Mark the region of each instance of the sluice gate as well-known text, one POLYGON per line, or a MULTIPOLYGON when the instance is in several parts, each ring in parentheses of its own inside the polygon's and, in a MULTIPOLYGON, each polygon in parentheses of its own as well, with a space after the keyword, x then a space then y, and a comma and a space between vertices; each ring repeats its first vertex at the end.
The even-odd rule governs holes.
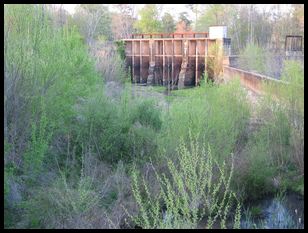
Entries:
MULTIPOLYGON (((183 33, 159 34, 133 34, 131 38, 122 40, 125 44, 126 65, 130 70, 133 83, 137 83, 149 85, 170 85, 174 88, 182 88, 186 86, 191 86, 198 85, 205 70, 208 69, 208 61, 214 58, 213 50, 213 46, 217 46, 222 51, 223 51, 225 39, 222 35, 221 38, 213 37, 206 32, 185 32, 183 33)), ((228 65, 228 56, 224 56, 224 64, 228 65)))

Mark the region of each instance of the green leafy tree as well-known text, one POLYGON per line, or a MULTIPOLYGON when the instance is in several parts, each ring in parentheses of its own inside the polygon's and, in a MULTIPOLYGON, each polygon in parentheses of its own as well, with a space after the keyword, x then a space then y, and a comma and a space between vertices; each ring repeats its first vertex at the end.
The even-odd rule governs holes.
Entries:
POLYGON ((161 31, 161 23, 159 19, 159 12, 157 6, 154 4, 146 4, 139 12, 140 18, 134 25, 134 26, 139 32, 144 33, 156 33, 161 31))
POLYGON ((165 13, 162 19, 162 24, 163 32, 170 33, 174 32, 175 30, 175 22, 173 18, 169 13, 165 13))
POLYGON ((225 24, 224 15, 225 7, 221 4, 210 4, 196 22, 196 30, 201 31, 207 31, 210 25, 221 25, 225 24))

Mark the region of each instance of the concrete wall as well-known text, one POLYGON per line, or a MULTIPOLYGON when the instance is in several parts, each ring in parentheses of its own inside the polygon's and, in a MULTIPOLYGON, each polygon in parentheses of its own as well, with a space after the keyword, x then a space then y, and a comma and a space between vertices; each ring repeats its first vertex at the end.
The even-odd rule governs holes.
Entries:
POLYGON ((264 90, 262 88, 262 84, 263 82, 279 84, 283 85, 288 84, 280 80, 274 79, 270 77, 259 74, 252 72, 250 72, 243 70, 227 66, 224 66, 223 69, 224 79, 228 81, 233 79, 237 77, 240 78, 240 81, 242 85, 259 94, 264 94, 264 90))

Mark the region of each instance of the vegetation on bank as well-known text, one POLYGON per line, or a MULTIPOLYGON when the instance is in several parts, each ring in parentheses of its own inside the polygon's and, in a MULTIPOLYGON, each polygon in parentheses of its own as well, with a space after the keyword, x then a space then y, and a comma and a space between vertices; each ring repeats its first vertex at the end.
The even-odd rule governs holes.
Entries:
MULTIPOLYGON (((206 224, 200 226, 210 228, 217 224, 222 228, 239 228, 242 214, 241 207, 245 200, 262 198, 266 194, 278 191, 293 190, 303 194, 304 103, 303 94, 298 88, 303 88, 303 69, 295 62, 286 63, 283 78, 290 85, 268 86, 268 94, 257 110, 257 118, 262 119, 260 125, 252 125, 251 117, 255 107, 249 104, 247 97, 238 79, 226 84, 204 83, 199 87, 172 92, 173 98, 169 99, 167 109, 160 108, 156 99, 141 98, 135 94, 132 84, 118 81, 128 76, 118 53, 110 60, 116 63, 112 72, 104 75, 114 76, 123 90, 117 99, 108 96, 104 80, 110 80, 102 76, 77 27, 69 25, 55 27, 52 15, 39 5, 6 5, 4 13, 5 20, 4 51, 4 84, 4 228, 153 228, 197 228, 206 218, 206 224)), ((151 89, 162 91, 159 87, 151 89)))

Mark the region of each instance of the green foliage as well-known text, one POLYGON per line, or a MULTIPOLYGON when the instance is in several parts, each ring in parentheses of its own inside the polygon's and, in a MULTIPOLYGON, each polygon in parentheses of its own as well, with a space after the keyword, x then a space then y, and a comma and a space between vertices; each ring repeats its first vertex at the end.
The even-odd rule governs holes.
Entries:
POLYGON ((39 174, 42 168, 42 164, 47 151, 48 151, 48 147, 52 134, 52 128, 48 124, 48 120, 46 115, 44 103, 42 101, 42 112, 40 118, 39 123, 32 123, 32 131, 31 140, 29 144, 29 147, 27 151, 24 155, 24 174, 25 174, 31 177, 36 178, 39 174))
POLYGON ((16 165, 15 165, 11 163, 9 164, 7 164, 4 168, 4 203, 6 208, 8 208, 8 199, 7 199, 10 192, 10 181, 15 178, 17 169, 16 165))
POLYGON ((72 221, 78 221, 80 216, 90 214, 99 201, 99 197, 97 193, 94 192, 92 182, 90 178, 85 176, 81 176, 75 187, 68 183, 64 174, 62 174, 60 178, 55 181, 50 187, 43 187, 35 190, 33 198, 23 202, 22 207, 24 212, 24 216, 28 222, 26 228, 52 228, 56 226, 60 226, 65 227, 65 223, 68 223, 72 221))
POLYGON ((294 191, 304 196, 304 178, 302 175, 301 177, 294 182, 295 181, 291 181, 290 190, 294 191))
POLYGON ((94 55, 96 59, 96 66, 97 70, 101 75, 106 84, 108 81, 116 82, 122 84, 127 80, 127 73, 125 61, 125 46, 123 41, 118 41, 114 42, 97 43, 97 47, 92 48, 94 55), (108 59, 105 58, 108 57, 108 59))
POLYGON ((281 86, 278 93, 279 93, 278 98, 280 98, 284 104, 284 111, 288 119, 288 121, 291 127, 291 133, 290 142, 292 149, 292 161, 297 167, 299 174, 304 175, 304 70, 302 66, 298 63, 294 61, 286 61, 284 64, 284 69, 282 75, 282 80, 287 82, 290 84, 281 86))
POLYGON ((156 109, 155 104, 156 103, 152 100, 142 101, 138 106, 137 111, 135 116, 134 121, 139 121, 142 125, 149 126, 156 130, 160 130, 162 123, 161 116, 160 112, 156 109))
POLYGON ((225 25, 224 16, 223 18, 225 11, 226 7, 221 4, 209 4, 208 7, 201 16, 196 23, 196 30, 199 31, 207 31, 209 30, 209 26, 216 25, 225 25))
POLYGON ((303 118, 304 114, 304 70, 302 66, 298 62, 294 61, 285 61, 284 63, 282 75, 281 77, 282 81, 288 82, 290 85, 283 85, 280 90, 279 95, 286 104, 289 111, 289 116, 295 124, 296 118, 295 120, 296 114, 303 118))
POLYGON ((234 218, 234 224, 233 228, 236 229, 240 229, 241 219, 242 216, 241 211, 241 204, 238 200, 238 202, 235 213, 234 218))
POLYGON ((161 23, 159 19, 159 13, 156 5, 154 4, 146 4, 139 12, 140 18, 139 20, 135 22, 134 27, 141 33, 154 33, 161 32, 161 23))
POLYGON ((280 112, 273 116, 273 118, 254 133, 248 140, 246 147, 248 163, 244 169, 244 171, 238 171, 238 181, 244 189, 248 199, 257 199, 276 190, 272 186, 272 181, 279 171, 285 170, 288 166, 290 162, 289 156, 290 150, 289 146, 290 128, 284 115, 280 112))
MULTIPOLYGON (((135 223, 145 229, 152 228, 164 228, 171 229, 190 228, 195 228, 205 213, 208 215, 207 228, 212 228, 213 224, 219 219, 222 228, 226 228, 225 222, 230 210, 234 196, 234 194, 230 188, 230 183, 233 171, 233 164, 228 175, 224 163, 221 167, 212 156, 210 147, 206 150, 205 144, 200 148, 197 140, 191 137, 189 146, 181 140, 178 148, 178 160, 175 162, 167 158, 168 169, 168 173, 158 174, 154 168, 160 187, 160 191, 158 195, 151 194, 150 187, 146 184, 145 180, 139 182, 137 171, 134 169, 132 173, 132 190, 140 211, 140 215, 136 217, 132 217, 135 223), (161 207, 165 207, 163 215, 161 215, 161 207), (214 172, 217 168, 218 174, 214 172)), ((235 216, 240 217, 239 212, 235 216)))
POLYGON ((81 4, 77 8, 73 16, 74 22, 78 27, 81 34, 87 42, 89 44, 91 44, 92 40, 98 39, 103 37, 107 39, 107 40, 111 40, 113 36, 111 26, 111 14, 107 7, 102 4, 81 4))
POLYGON ((208 78, 209 78, 214 81, 219 81, 220 76, 223 70, 223 51, 221 47, 217 43, 213 45, 212 45, 209 50, 209 54, 214 57, 209 57, 207 60, 207 72, 208 78))
POLYGON ((287 183, 291 183, 295 184, 294 177, 303 174, 303 158, 304 140, 303 127, 304 123, 303 104, 303 92, 301 91, 303 87, 303 75, 302 68, 296 63, 291 61, 286 63, 282 77, 284 81, 289 83, 273 83, 265 85, 265 89, 267 94, 261 103, 258 115, 263 118, 264 123, 250 138, 247 147, 247 153, 249 153, 249 161, 248 172, 241 182, 247 188, 246 193, 252 198, 258 198, 274 190, 271 183, 274 178, 279 175, 283 177, 281 188, 285 187, 289 189, 295 189, 287 183), (294 175, 293 168, 295 166, 297 170, 294 175))
MULTIPOLYGON (((86 96, 97 82, 99 78, 94 68, 94 62, 89 57, 87 51, 78 34, 74 28, 70 29, 66 27, 58 29, 53 28, 47 20, 48 11, 44 10, 39 6, 29 5, 10 5, 6 6, 7 16, 14 24, 7 22, 7 40, 5 44, 5 57, 6 83, 12 82, 16 88, 16 92, 20 93, 19 98, 24 107, 20 110, 25 119, 32 116, 33 112, 39 112, 35 110, 43 97, 46 107, 46 116, 55 124, 56 130, 64 131, 68 128, 73 116, 73 107, 78 97, 86 96), (16 74, 17 78, 13 79, 16 74)), ((5 93, 7 97, 6 101, 8 118, 11 118, 9 105, 13 100, 9 88, 5 93)))
POLYGON ((166 12, 162 18, 162 31, 166 33, 173 33, 175 31, 176 27, 175 22, 171 14, 167 13, 166 12))
POLYGON ((162 123, 159 110, 154 106, 154 102, 148 101, 138 101, 132 100, 132 96, 128 94, 130 90, 125 90, 122 96, 120 102, 112 103, 105 97, 103 93, 95 93, 84 100, 77 109, 78 123, 75 127, 75 134, 78 139, 79 145, 86 143, 94 147, 99 157, 103 160, 111 162, 116 162, 120 159, 126 161, 130 161, 137 156, 146 153, 154 153, 156 146, 156 131, 159 131, 162 123))
POLYGON ((265 50, 264 50, 256 44, 252 43, 248 43, 245 48, 240 54, 240 61, 239 61, 241 68, 246 70, 253 71, 260 73, 263 73, 265 70, 265 61, 266 57, 265 54, 265 50))
POLYGON ((122 60, 126 59, 125 58, 125 42, 123 41, 117 41, 115 42, 117 47, 117 51, 119 54, 122 60))
MULTIPOLYGON (((5 113, 4 166, 4 192, 5 228, 60 228, 91 228, 104 221, 119 227, 124 213, 114 213, 116 204, 123 201, 129 203, 123 188, 130 186, 124 183, 120 185, 118 180, 124 177, 130 182, 124 167, 131 162, 141 165, 151 157, 156 162, 153 175, 147 169, 145 178, 140 180, 135 169, 132 174, 132 191, 139 208, 139 215, 133 215, 133 220, 143 228, 195 228, 202 217, 207 214, 207 228, 218 222, 224 229, 236 197, 231 188, 231 179, 242 186, 248 197, 257 198, 273 190, 271 183, 273 178, 282 175, 281 187, 304 193, 303 174, 304 123, 303 70, 297 63, 289 61, 285 63, 282 78, 288 85, 281 84, 274 87, 273 96, 266 99, 259 114, 265 123, 248 137, 243 169, 233 170, 233 157, 228 160, 231 153, 237 151, 239 146, 247 142, 243 140, 250 113, 246 98, 238 80, 221 86, 216 83, 201 83, 199 88, 175 91, 167 98, 172 98, 168 111, 162 112, 154 101, 135 97, 127 82, 123 92, 117 100, 106 96, 102 81, 114 76, 121 81, 126 75, 123 68, 124 46, 122 42, 118 43, 118 54, 109 58, 102 70, 102 78, 95 69, 95 62, 90 56, 76 27, 64 23, 60 28, 54 25, 54 15, 46 5, 4 5, 4 67, 5 83, 4 107, 5 113), (101 175, 120 160, 124 161, 112 179, 103 180, 101 175), (148 177, 156 175, 159 191, 157 197, 154 185, 147 183, 148 177), (105 212, 114 214, 118 223, 113 224, 105 212), (22 191, 21 196, 12 196, 17 185, 22 191), (15 205, 15 200, 22 198, 22 204, 15 205), (162 166, 167 165, 167 170, 161 174, 162 166), (83 172, 87 163, 88 172, 83 172), (212 146, 205 147, 204 142, 212 146), (87 153, 92 154, 85 159, 87 153)), ((110 39, 110 16, 106 7, 84 5, 75 17, 78 28, 87 39, 110 39), (81 16, 79 25, 77 19, 80 12, 81 16)), ((137 25, 141 32, 159 32, 161 28, 156 6, 146 6, 141 12, 141 19, 137 25)), ((263 51, 255 45, 249 45, 243 53, 248 59, 251 54, 260 55, 263 51)), ((237 202, 234 217, 234 228, 240 228, 241 204, 237 202)), ((245 63, 253 69, 262 68, 262 61, 250 60, 245 63)), ((172 20, 167 14, 163 19, 168 30, 172 20)), ((205 81, 211 74, 206 72, 205 81)))
POLYGON ((262 110, 259 114, 266 117, 265 121, 269 123, 260 130, 261 134, 259 138, 264 137, 265 141, 265 149, 269 157, 267 162, 271 162, 272 166, 279 169, 279 173, 283 178, 281 186, 294 191, 302 193, 303 187, 302 183, 300 181, 304 173, 304 90, 304 81, 303 68, 297 62, 291 61, 285 61, 284 68, 282 75, 282 81, 286 83, 277 83, 264 84, 264 87, 267 93, 267 96, 262 105, 262 110))
MULTIPOLYGON (((166 146, 167 152, 172 152, 177 146, 179 137, 183 137, 185 141, 188 140, 188 129, 190 128, 193 135, 200 134, 201 139, 210 143, 212 153, 215 158, 222 158, 234 151, 238 138, 244 130, 249 118, 249 109, 245 94, 242 89, 238 80, 226 85, 216 86, 209 85, 191 90, 185 90, 188 96, 172 103, 170 107, 170 112, 163 121, 162 138, 161 136, 162 144, 166 146)), ((181 92, 176 90, 176 93, 181 92)))
POLYGON ((199 82, 200 87, 206 87, 204 86, 209 85, 210 80, 208 74, 209 73, 205 71, 202 76, 200 83, 199 82))
POLYGON ((258 206, 253 206, 250 211, 251 211, 252 217, 257 217, 261 215, 262 211, 262 209, 258 206))

